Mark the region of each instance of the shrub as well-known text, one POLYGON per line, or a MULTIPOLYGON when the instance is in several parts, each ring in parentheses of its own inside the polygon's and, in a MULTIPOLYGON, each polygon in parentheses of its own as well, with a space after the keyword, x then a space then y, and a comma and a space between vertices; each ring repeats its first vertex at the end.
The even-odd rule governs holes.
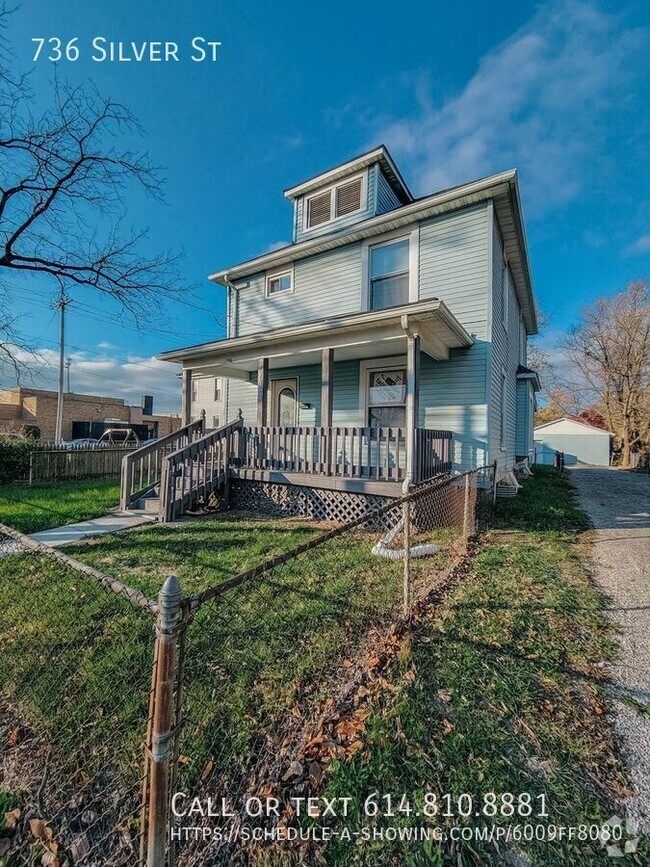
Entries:
POLYGON ((29 460, 30 452, 34 449, 36 441, 30 437, 8 437, 0 435, 0 484, 2 484, 27 477, 29 470, 29 460))

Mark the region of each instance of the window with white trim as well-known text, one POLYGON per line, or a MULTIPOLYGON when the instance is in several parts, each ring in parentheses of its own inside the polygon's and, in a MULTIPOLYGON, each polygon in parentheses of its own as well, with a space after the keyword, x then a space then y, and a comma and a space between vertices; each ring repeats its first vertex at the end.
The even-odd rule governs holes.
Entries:
POLYGON ((222 386, 221 377, 214 377, 214 401, 219 403, 222 399, 222 386))
POLYGON ((406 237, 371 246, 369 253, 369 309, 382 309, 409 303, 409 289, 410 239, 406 237))
POLYGON ((372 370, 368 372, 368 401, 367 425, 371 427, 404 427, 406 418, 405 414, 407 373, 405 368, 395 368, 382 370, 372 370))
POLYGON ((327 189, 306 198, 304 206, 305 213, 304 224, 304 229, 312 229, 344 216, 356 213, 363 209, 364 187, 364 176, 359 176, 352 179, 348 179, 327 189))
POLYGON ((271 296, 293 291, 293 272, 291 270, 266 276, 266 292, 267 296, 271 296))
POLYGON ((213 415, 212 420, 212 427, 215 428, 219 428, 220 426, 220 417, 217 415, 213 415))

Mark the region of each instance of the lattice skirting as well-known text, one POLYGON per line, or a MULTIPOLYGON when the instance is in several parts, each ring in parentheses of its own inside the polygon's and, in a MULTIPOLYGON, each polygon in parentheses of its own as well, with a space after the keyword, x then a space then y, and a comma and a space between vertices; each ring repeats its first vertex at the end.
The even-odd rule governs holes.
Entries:
MULTIPOLYGON (((344 523, 361 517, 371 511, 392 501, 392 498, 368 494, 362 494, 259 481, 232 480, 230 492, 230 507, 234 509, 263 512, 275 515, 304 517, 316 520, 324 520, 344 523)), ((382 530, 395 522, 395 516, 389 513, 376 523, 380 525, 373 529, 382 530)))

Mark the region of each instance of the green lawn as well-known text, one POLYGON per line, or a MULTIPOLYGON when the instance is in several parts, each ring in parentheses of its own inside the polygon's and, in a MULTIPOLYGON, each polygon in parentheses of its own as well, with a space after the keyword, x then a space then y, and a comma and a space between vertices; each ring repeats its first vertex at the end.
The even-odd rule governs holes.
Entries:
POLYGON ((70 523, 103 516, 119 504, 119 481, 112 479, 90 479, 86 480, 40 483, 32 486, 15 484, 0 485, 0 522, 25 533, 33 533, 70 523))
MULTIPOLYGON (((481 809, 486 792, 515 794, 529 792, 537 809, 544 794, 549 818, 447 818, 439 814, 432 822, 440 826, 538 823, 571 826, 602 822, 621 809, 615 798, 625 795, 625 780, 607 717, 602 662, 614 654, 614 629, 602 614, 607 603, 589 580, 576 536, 586 525, 568 478, 552 470, 538 469, 515 500, 499 504, 497 526, 482 539, 469 574, 459 581, 447 600, 425 618, 400 664, 390 672, 398 690, 377 707, 366 723, 365 748, 351 762, 334 766, 324 794, 352 797, 357 805, 371 792, 405 793, 420 809, 426 792, 436 793, 442 808, 441 796, 450 792, 454 806, 463 792, 475 796, 472 813, 481 809)), ((333 842, 325 852, 328 865, 368 865, 505 864, 504 850, 522 850, 535 865, 611 865, 599 842, 563 841, 491 845, 480 841, 450 844, 365 843, 359 846, 333 842)), ((423 825, 423 818, 398 813, 398 819, 384 819, 384 824, 423 825)), ((363 823, 357 810, 349 825, 363 823)))
MULTIPOLYGON (((240 787, 260 749, 297 715, 307 714, 323 700, 373 626, 388 623, 400 612, 402 564, 372 556, 370 549, 377 536, 353 532, 220 596, 200 609, 187 629, 184 690, 187 718, 181 737, 182 761, 178 784, 192 788, 208 767, 217 787, 240 787)), ((123 793, 119 809, 126 815, 136 796, 151 668, 154 618, 80 575, 41 555, 0 558, 0 704, 4 695, 29 731, 51 732, 50 780, 65 779, 79 770, 98 793, 92 809, 99 809, 102 786, 123 793)), ((66 549, 68 553, 154 596, 169 573, 177 573, 187 594, 214 585, 322 532, 323 528, 304 520, 266 519, 243 514, 229 513, 175 527, 160 526, 98 539, 66 549)), ((40 783, 39 756, 35 747, 32 787, 40 783)), ((436 562, 420 561, 415 570, 418 581, 436 562)), ((64 803, 65 789, 53 794, 54 802, 64 803)))

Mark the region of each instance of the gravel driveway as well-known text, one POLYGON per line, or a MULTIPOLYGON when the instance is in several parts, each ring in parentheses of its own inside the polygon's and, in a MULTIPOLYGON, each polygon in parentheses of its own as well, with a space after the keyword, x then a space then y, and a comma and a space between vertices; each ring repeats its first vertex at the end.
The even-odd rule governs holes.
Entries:
POLYGON ((595 580, 612 599, 611 615, 620 625, 620 655, 611 672, 614 683, 614 695, 626 697, 647 707, 649 711, 641 713, 619 700, 615 700, 615 725, 623 744, 634 793, 628 804, 628 816, 637 822, 641 831, 650 832, 650 476, 611 469, 595 468, 580 468, 572 471, 572 479, 578 490, 582 506, 588 514, 594 528, 592 550, 595 580))

